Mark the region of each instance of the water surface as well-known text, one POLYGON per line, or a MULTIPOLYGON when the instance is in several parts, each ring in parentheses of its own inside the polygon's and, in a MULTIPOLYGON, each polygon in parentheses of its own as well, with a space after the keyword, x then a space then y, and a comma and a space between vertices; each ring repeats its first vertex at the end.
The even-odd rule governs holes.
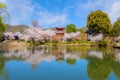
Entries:
POLYGON ((64 46, 43 46, 39 47, 31 46, 33 47, 18 49, 0 49, 0 80, 120 80, 120 51, 119 49, 105 48, 93 48, 74 46, 68 46, 70 47, 64 46))

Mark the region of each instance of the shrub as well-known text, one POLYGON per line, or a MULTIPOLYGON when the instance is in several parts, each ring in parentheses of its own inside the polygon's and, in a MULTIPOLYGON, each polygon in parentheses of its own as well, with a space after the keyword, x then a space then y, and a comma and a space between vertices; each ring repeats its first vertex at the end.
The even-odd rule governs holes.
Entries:
POLYGON ((107 41, 106 40, 102 40, 98 42, 98 44, 101 48, 103 46, 106 47, 107 45, 107 41))

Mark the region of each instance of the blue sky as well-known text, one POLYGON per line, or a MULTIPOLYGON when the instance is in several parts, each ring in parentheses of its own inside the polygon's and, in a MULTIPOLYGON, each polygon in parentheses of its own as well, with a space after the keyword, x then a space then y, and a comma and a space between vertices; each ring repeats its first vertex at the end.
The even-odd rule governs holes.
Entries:
POLYGON ((10 13, 10 24, 14 25, 25 24, 31 26, 32 26, 32 20, 38 20, 40 26, 45 28, 49 28, 59 26, 65 27, 68 24, 75 24, 78 28, 81 27, 86 26, 86 22, 88 14, 92 11, 101 10, 102 10, 108 14, 110 18, 112 23, 114 23, 119 16, 120 18, 120 0, 0 0, 3 3, 7 5, 9 13, 10 13))

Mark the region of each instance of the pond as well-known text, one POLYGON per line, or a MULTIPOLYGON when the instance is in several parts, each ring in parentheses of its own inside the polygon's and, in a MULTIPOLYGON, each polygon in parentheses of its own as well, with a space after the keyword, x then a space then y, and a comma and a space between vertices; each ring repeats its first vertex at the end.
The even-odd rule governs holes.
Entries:
POLYGON ((107 48, 96 48, 73 46, 43 46, 35 47, 37 46, 32 46, 30 47, 18 49, 0 49, 0 80, 120 80, 120 51, 119 49, 107 48))

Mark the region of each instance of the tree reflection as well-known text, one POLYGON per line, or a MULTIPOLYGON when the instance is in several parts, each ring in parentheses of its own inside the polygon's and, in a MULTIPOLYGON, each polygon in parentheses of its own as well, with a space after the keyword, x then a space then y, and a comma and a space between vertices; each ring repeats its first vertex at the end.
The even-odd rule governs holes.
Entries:
POLYGON ((66 59, 66 63, 73 65, 76 63, 76 59, 72 59, 68 58, 66 59))
POLYGON ((2 75, 5 64, 5 59, 2 57, 0 57, 0 75, 2 75))
POLYGON ((110 72, 112 68, 111 65, 115 59, 114 60, 114 55, 112 54, 108 54, 104 55, 104 58, 102 59, 97 59, 99 58, 89 56, 87 59, 89 60, 88 67, 87 65, 88 76, 94 80, 106 80, 109 76, 110 72))
POLYGON ((112 69, 115 74, 119 79, 120 77, 120 63, 118 62, 114 62, 112 65, 112 69))

